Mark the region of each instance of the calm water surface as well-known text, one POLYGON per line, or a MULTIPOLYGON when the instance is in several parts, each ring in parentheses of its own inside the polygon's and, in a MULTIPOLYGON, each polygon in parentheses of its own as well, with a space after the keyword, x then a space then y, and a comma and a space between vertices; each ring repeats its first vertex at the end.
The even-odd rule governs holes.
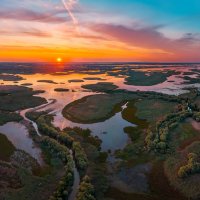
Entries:
MULTIPOLYGON (((121 113, 122 112, 119 112, 109 119, 103 122, 96 123, 92 124, 84 124, 74 123, 64 118, 61 113, 57 113, 54 119, 54 125, 63 129, 63 128, 68 127, 80 127, 84 129, 85 129, 89 128, 94 136, 98 136, 102 141, 102 150, 104 151, 111 150, 113 151, 119 149, 123 149, 126 145, 129 139, 128 135, 124 132, 123 128, 130 126, 135 126, 135 125, 128 122, 122 118, 121 113)), ((123 109, 126 107, 124 105, 123 109)))
POLYGON ((12 122, 8 122, 10 123, 7 123, 2 126, 0 126, 0 132, 5 135, 7 136, 7 137, 13 144, 17 149, 23 150, 28 153, 34 158, 41 164, 43 164, 43 160, 41 156, 41 152, 40 148, 36 147, 29 135, 27 128, 23 125, 19 123, 12 122))

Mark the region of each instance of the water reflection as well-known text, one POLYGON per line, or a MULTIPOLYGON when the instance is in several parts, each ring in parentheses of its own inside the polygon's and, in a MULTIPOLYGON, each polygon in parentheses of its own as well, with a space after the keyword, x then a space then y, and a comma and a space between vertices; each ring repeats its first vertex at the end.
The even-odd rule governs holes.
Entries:
POLYGON ((37 147, 35 145, 29 135, 28 131, 24 125, 17 123, 13 122, 9 122, 2 126, 0 126, 0 133, 1 133, 7 136, 7 137, 13 144, 17 149, 19 149, 23 150, 28 153, 34 158, 42 165, 43 164, 43 160, 41 156, 41 150, 37 147))
MULTIPOLYGON (((54 118, 54 125, 63 129, 63 128, 68 127, 80 127, 84 129, 88 128, 92 131, 92 135, 97 136, 102 140, 102 146, 101 146, 103 151, 111 150, 112 151, 119 149, 123 149, 126 145, 127 144, 129 139, 128 135, 124 132, 123 128, 130 126, 135 126, 135 125, 128 122, 122 118, 121 113, 122 112, 119 112, 109 119, 103 122, 96 123, 92 124, 84 124, 74 123, 64 118, 61 113, 56 113, 55 117, 54 118)), ((123 109, 125 108, 124 106, 123 109)))

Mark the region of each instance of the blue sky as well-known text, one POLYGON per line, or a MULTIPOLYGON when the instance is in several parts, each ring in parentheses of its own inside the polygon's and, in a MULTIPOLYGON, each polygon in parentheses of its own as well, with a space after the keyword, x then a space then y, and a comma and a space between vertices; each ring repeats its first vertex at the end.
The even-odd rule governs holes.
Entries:
MULTIPOLYGON (((135 0, 80 0, 79 1, 80 6, 84 7, 91 11, 101 14, 104 13, 112 18, 111 15, 120 17, 124 19, 126 18, 133 21, 141 21, 145 23, 150 26, 156 26, 160 25, 165 26, 165 30, 167 29, 173 32, 180 32, 184 33, 191 32, 200 32, 200 27, 199 23, 200 17, 200 1, 198 0, 135 0)), ((61 0, 19 0, 0 0, 1 10, 5 7, 18 8, 25 8, 45 12, 44 3, 50 3, 55 6, 61 4, 61 0)))
POLYGON ((98 1, 86 0, 82 0, 80 4, 86 4, 89 8, 94 9, 101 12, 110 12, 114 15, 120 15, 137 20, 145 21, 148 25, 162 25, 166 26, 170 29, 171 28, 175 31, 180 31, 180 28, 183 32, 200 31, 200 27, 199 23, 200 17, 200 1, 198 0, 139 0, 102 0, 98 1))

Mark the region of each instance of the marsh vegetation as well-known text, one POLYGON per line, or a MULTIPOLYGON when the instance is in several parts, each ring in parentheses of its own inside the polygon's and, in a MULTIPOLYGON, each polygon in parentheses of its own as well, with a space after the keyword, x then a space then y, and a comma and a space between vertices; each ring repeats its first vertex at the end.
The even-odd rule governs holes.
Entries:
POLYGON ((6 85, 0 85, 0 125, 8 127, 10 121, 25 126, 31 140, 36 147, 40 149, 44 164, 39 163, 30 152, 17 148, 16 143, 11 140, 10 135, 0 134, 0 198, 8 200, 18 200, 19 195, 22 200, 29 199, 72 200, 70 196, 73 192, 73 200, 104 200, 111 199, 120 200, 131 199, 142 200, 199 199, 200 195, 199 185, 200 181, 200 146, 199 142, 200 136, 200 94, 198 88, 184 87, 185 93, 177 95, 164 94, 166 87, 176 86, 176 79, 169 78, 181 75, 184 82, 184 76, 188 76, 188 85, 194 84, 193 75, 198 75, 198 71, 189 70, 183 73, 179 69, 153 70, 149 68, 144 70, 134 69, 125 64, 121 66, 81 66, 77 69, 72 67, 70 71, 53 73, 44 78, 42 75, 29 82, 24 80, 27 76, 24 71, 32 76, 32 71, 25 67, 20 67, 18 76, 15 68, 7 68, 7 72, 13 71, 14 79, 22 86, 6 85), (163 89, 162 93, 152 91, 148 89, 158 85, 163 89), (58 100, 40 108, 36 107, 50 101, 54 96, 58 100), (25 115, 30 121, 23 119, 20 111, 33 107, 33 109, 24 111, 25 115), (67 120, 67 126, 55 126, 56 116, 61 125, 67 120), (117 141, 123 142, 119 134, 127 138, 124 145, 118 145, 117 141), (105 140, 111 145, 109 149, 104 148, 105 140), (40 134, 35 130, 32 122, 34 122, 40 134), (127 90, 132 86, 137 86, 132 91, 127 90), (146 91, 138 91, 142 87, 146 88, 146 91), (21 87, 30 86, 31 88, 21 87), (102 78, 98 77, 100 73, 102 78))

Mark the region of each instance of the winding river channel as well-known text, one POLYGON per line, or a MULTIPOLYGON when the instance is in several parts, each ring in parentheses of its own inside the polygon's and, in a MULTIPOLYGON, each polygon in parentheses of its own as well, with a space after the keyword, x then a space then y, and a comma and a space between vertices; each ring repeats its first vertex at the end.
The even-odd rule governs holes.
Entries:
MULTIPOLYGON (((35 124, 35 122, 31 120, 26 117, 26 113, 31 112, 37 111, 41 109, 43 109, 50 105, 55 103, 56 101, 56 99, 49 99, 46 104, 41 105, 37 107, 24 110, 21 111, 20 114, 25 120, 32 124, 35 129, 36 132, 39 137, 41 137, 42 136, 39 131, 37 124, 36 122, 35 124)), ((73 153, 72 149, 70 149, 70 153, 73 159, 74 163, 74 182, 72 188, 72 190, 68 199, 69 200, 74 200, 78 191, 80 182, 80 176, 77 168, 75 162, 73 155, 73 153)), ((44 164, 39 158, 39 160, 37 159, 38 160, 40 164, 44 164)))
MULTIPOLYGON (((94 134, 95 135, 100 136, 100 140, 101 138, 103 142, 102 145, 102 150, 106 150, 110 149, 114 151, 114 150, 118 148, 122 148, 126 145, 128 141, 128 137, 127 135, 123 133, 123 127, 130 126, 134 126, 134 125, 124 120, 122 120, 121 113, 122 112, 119 112, 109 119, 103 122, 92 124, 85 125, 73 123, 65 119, 65 125, 67 125, 71 127, 78 126, 82 128, 90 128, 94 134), (115 148, 113 148, 113 138, 115 138, 115 148), (105 131, 107 133, 101 133, 105 131), (109 128, 112 127, 112 129, 109 128)), ((35 129, 36 132, 39 137, 41 136, 41 133, 39 132, 37 124, 33 121, 29 119, 26 117, 26 113, 31 112, 44 110, 50 110, 49 114, 53 113, 55 115, 55 111, 50 109, 51 105, 55 104, 56 103, 56 99, 48 99, 46 104, 41 105, 37 107, 33 108, 26 109, 19 112, 22 117, 27 121, 32 124, 32 125, 35 129)), ((70 195, 68 199, 70 200, 74 200, 78 191, 80 182, 80 176, 78 170, 77 170, 74 158, 72 149, 70 149, 70 152, 73 158, 74 162, 74 181, 71 194, 70 195)), ((39 162, 40 164, 44 164, 41 160, 41 154, 39 157, 35 157, 39 162)), ((126 108, 126 104, 122 106, 122 110, 126 108)), ((55 126, 55 121, 54 124, 55 126)))

